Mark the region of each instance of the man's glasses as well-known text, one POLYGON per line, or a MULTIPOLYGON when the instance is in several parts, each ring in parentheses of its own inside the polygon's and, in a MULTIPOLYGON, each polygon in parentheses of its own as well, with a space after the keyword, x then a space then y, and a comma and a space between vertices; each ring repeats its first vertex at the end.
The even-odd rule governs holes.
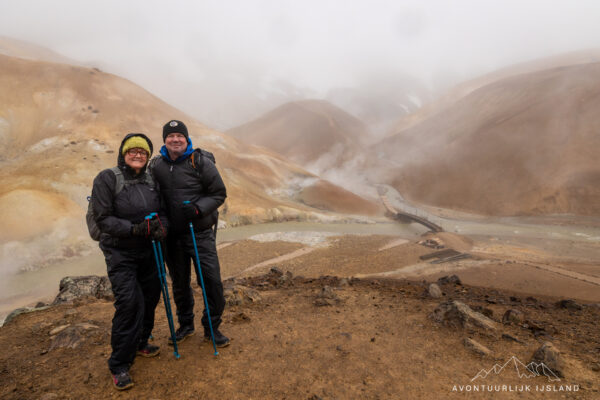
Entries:
POLYGON ((126 153, 133 157, 135 156, 139 156, 145 158, 149 155, 147 153, 145 150, 137 149, 129 149, 126 153))

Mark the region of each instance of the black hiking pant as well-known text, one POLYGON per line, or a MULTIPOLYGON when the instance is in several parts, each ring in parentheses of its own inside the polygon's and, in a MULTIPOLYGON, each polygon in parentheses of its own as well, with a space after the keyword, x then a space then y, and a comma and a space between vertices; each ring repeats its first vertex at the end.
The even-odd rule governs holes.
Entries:
MULTIPOLYGON (((173 296, 176 305, 178 321, 180 326, 194 326, 194 298, 191 286, 191 261, 196 264, 195 255, 191 233, 184 234, 169 234, 166 241, 166 261, 172 282, 173 296)), ((212 326, 215 330, 220 326, 225 305, 222 283, 220 273, 220 267, 216 247, 214 230, 210 228, 195 232, 196 241, 203 279, 206 291, 206 296, 210 313, 212 326)), ((201 319, 205 332, 209 332, 208 318, 205 308, 201 319)), ((197 283, 201 287, 200 277, 196 275, 197 283)))
POLYGON ((107 362, 112 373, 117 373, 123 370, 128 370, 134 360, 139 345, 147 342, 154 326, 155 310, 160 298, 161 288, 153 252, 149 242, 148 247, 132 249, 109 248, 101 246, 104 253, 109 277, 115 298, 114 306, 115 312, 112 322, 111 340, 112 354, 107 362))

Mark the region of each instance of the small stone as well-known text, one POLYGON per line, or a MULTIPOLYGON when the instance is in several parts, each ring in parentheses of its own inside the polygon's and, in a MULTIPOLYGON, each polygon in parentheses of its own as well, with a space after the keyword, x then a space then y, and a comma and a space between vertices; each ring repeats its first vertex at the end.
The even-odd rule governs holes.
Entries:
POLYGON ((52 336, 56 335, 64 330, 70 326, 68 323, 67 325, 65 325, 59 326, 53 329, 49 332, 49 335, 52 336))
POLYGON ((502 319, 502 323, 505 324, 519 324, 523 323, 524 319, 524 315, 521 311, 514 309, 508 309, 504 314, 502 319))
POLYGON ((600 362, 594 362, 593 364, 592 362, 591 368, 593 371, 598 372, 600 371, 600 362))
POLYGON ((522 343, 523 342, 513 336, 509 335, 510 334, 503 333, 502 336, 502 338, 509 341, 513 341, 518 343, 522 343))
POLYGON ((538 301, 537 299, 531 296, 528 296, 525 300, 530 303, 537 303, 538 301))
POLYGON ((491 350, 474 340, 469 338, 464 338, 463 343, 466 348, 471 351, 482 356, 491 356, 492 352, 491 350))
POLYGON ((556 303, 555 305, 559 308, 567 309, 573 311, 582 310, 582 306, 571 299, 565 299, 567 300, 562 300, 556 303))
POLYGON ((493 310, 492 309, 485 307, 487 308, 483 308, 481 312, 482 314, 491 319, 493 318, 494 314, 493 310))
POLYGON ((462 283, 460 279, 457 275, 453 275, 449 276, 445 276, 438 279, 437 283, 441 286, 448 284, 462 285, 462 283))
POLYGON ((350 284, 348 279, 346 278, 342 278, 341 280, 340 278, 339 285, 341 287, 346 287, 350 285, 348 284, 350 284))
POLYGON ((251 320, 251 319, 248 315, 243 312, 239 312, 232 317, 232 322, 237 323, 246 322, 250 322, 251 320))
POLYGON ((71 348, 73 349, 78 347, 83 339, 75 327, 68 327, 55 336, 50 346, 49 351, 58 348, 71 348))
POLYGON ((339 297, 332 288, 328 286, 324 286, 321 290, 317 295, 317 299, 324 299, 331 300, 337 303, 337 302, 341 301, 339 297))
POLYGON ((99 329, 99 327, 95 325, 87 323, 81 323, 76 325, 76 327, 78 327, 84 330, 99 329))
POLYGON ((433 298, 439 298, 443 296, 442 292, 440 288, 437 284, 433 283, 432 282, 429 286, 428 291, 429 295, 433 298))
POLYGON ((45 307, 47 304, 43 302, 40 302, 36 303, 36 304, 34 308, 38 308, 45 307))

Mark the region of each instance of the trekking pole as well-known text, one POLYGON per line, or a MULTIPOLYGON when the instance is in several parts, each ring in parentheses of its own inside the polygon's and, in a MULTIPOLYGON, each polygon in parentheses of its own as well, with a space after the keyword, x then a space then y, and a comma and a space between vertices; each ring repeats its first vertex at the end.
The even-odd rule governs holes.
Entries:
MULTIPOLYGON (((206 309, 210 332, 214 350, 214 356, 217 356, 218 354, 216 347, 214 335, 207 298, 200 264, 198 251, 193 228, 193 223, 190 221, 189 223, 190 231, 193 243, 195 253, 196 263, 195 262, 197 275, 201 278, 200 279, 202 289, 202 293, 206 309)), ((184 201, 184 205, 190 203, 189 201, 184 201)))
MULTIPOLYGON (((166 279, 166 274, 163 261, 162 260, 162 252, 160 242, 157 243, 153 238, 152 243, 159 278, 161 285, 161 289, 170 331, 174 347, 174 355, 177 360, 181 357, 178 351, 174 326, 170 304, 170 301, 166 279)), ((154 218, 155 212, 146 217, 147 220, 154 218)))

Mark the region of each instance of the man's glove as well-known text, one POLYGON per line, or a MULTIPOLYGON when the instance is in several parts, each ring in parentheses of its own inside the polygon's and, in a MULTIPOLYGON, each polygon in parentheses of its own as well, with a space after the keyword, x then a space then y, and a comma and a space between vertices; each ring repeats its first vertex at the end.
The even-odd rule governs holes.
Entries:
POLYGON ((131 230, 132 235, 134 236, 138 236, 147 237, 148 235, 148 221, 145 220, 137 224, 133 224, 131 230))
POLYGON ((158 241, 162 241, 166 236, 166 232, 161 223, 159 218, 157 217, 150 220, 150 235, 151 239, 158 241))
POLYGON ((184 205, 183 203, 182 210, 183 214, 188 221, 190 221, 199 216, 200 216, 200 214, 198 210, 193 204, 189 203, 185 203, 184 205))

